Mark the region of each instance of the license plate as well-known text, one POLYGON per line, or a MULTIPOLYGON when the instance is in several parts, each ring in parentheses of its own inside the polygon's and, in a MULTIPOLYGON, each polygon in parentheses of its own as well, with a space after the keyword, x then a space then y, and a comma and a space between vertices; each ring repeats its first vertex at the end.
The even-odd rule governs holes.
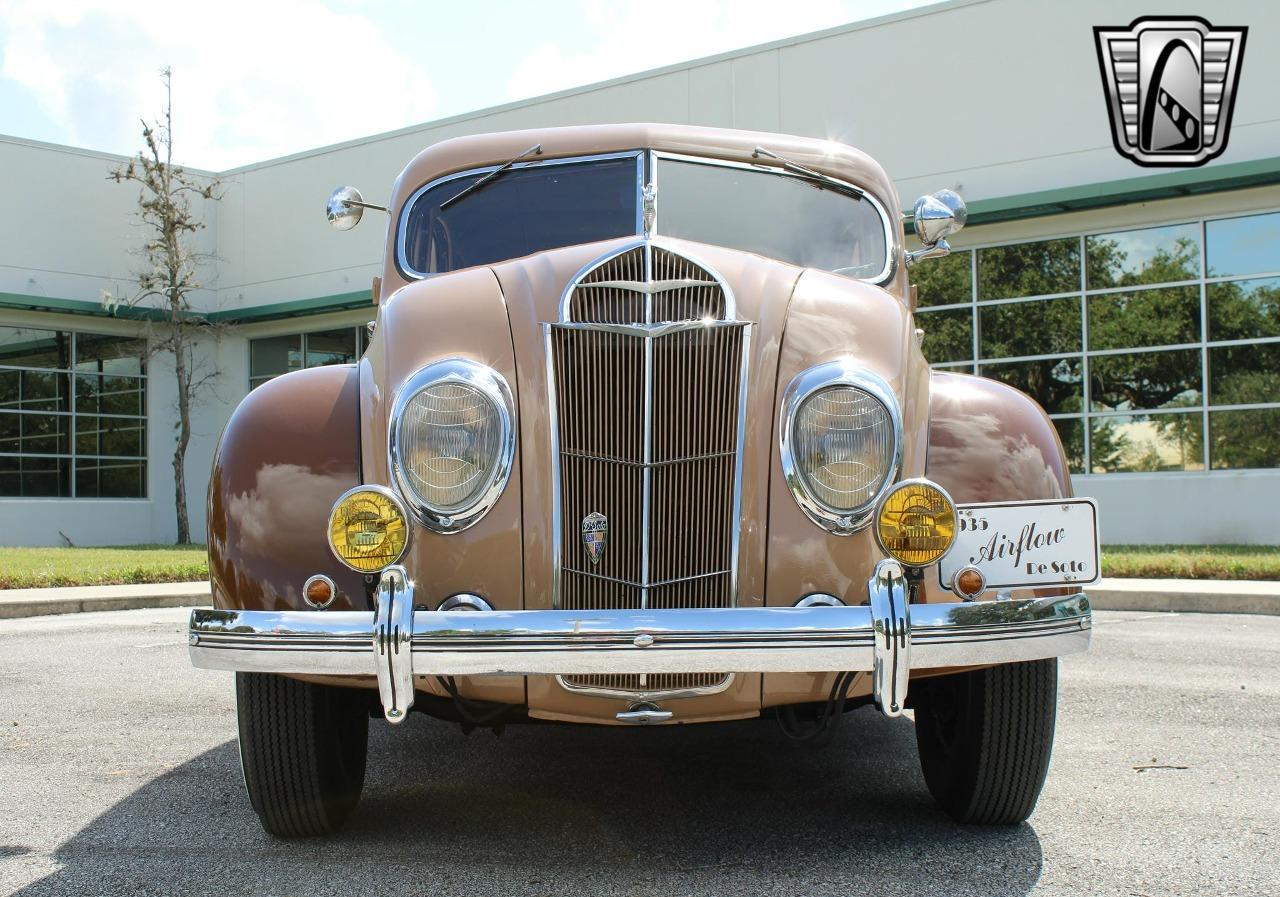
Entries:
POLYGON ((969 565, 978 567, 985 575, 988 589, 1089 584, 1100 579, 1100 555, 1097 531, 1097 506, 1091 498, 1060 500, 966 504, 958 505, 957 538, 950 552, 939 562, 938 570, 941 586, 950 592, 952 579, 958 570, 969 565))

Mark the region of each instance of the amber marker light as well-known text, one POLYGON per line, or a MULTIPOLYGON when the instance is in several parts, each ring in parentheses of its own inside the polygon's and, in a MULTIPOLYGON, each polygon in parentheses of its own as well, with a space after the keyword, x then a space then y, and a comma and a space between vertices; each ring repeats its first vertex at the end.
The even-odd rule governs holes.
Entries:
POLYGON ((965 598, 971 600, 975 598, 985 590, 986 584, 986 577, 977 566, 966 566, 957 571, 953 579, 953 591, 965 598))
POLYGON ((314 574, 305 581, 303 594, 307 604, 315 609, 324 609, 331 604, 335 596, 335 587, 333 582, 329 577, 322 574, 314 574))
POLYGON ((407 514, 401 502, 390 490, 376 486, 361 486, 347 492, 336 501, 329 520, 329 543, 336 557, 349 568, 364 573, 375 573, 399 561, 407 547, 409 534, 407 514))
POLYGON ((900 482, 883 498, 877 513, 876 533, 878 542, 888 555, 909 567, 923 567, 937 562, 949 551, 954 542, 957 530, 957 517, 954 502, 942 488, 927 480, 916 479, 900 482))

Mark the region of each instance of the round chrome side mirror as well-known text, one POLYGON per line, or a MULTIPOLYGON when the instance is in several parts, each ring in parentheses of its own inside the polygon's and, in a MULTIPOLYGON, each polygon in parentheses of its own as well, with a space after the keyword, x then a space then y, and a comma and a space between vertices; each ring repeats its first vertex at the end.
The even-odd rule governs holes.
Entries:
POLYGON ((915 232, 921 243, 927 247, 936 245, 946 237, 958 231, 965 225, 967 218, 967 210, 963 199, 953 191, 944 189, 933 194, 920 197, 915 203, 914 212, 914 220, 915 232))
POLYGON ((348 231, 355 227, 361 220, 365 206, 361 193, 353 186, 343 186, 334 190, 326 204, 326 215, 330 224, 338 231, 348 231))

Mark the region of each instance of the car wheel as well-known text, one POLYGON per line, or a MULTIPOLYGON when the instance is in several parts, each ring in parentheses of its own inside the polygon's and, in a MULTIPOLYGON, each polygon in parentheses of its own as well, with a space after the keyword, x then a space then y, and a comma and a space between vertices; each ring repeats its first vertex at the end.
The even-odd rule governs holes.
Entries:
POLYGON ((266 831, 281 837, 302 837, 329 834, 339 829, 358 803, 364 780, 368 738, 368 704, 363 690, 316 685, 269 674, 237 673, 236 682, 240 751, 244 780, 253 807, 266 831))
POLYGON ((1057 687, 1057 659, 994 666, 980 670, 926 679, 913 684, 917 741, 924 778, 931 793, 946 812, 961 823, 1014 824, 1027 820, 1039 798, 1049 765, 1055 726, 1057 687))

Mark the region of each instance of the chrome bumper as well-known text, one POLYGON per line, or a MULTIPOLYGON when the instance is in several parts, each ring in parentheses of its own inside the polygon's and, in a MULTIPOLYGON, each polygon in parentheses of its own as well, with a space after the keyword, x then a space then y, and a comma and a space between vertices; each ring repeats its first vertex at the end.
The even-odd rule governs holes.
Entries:
POLYGON ((868 584, 868 603, 863 606, 652 610, 414 611, 414 586, 401 566, 383 572, 375 612, 193 610, 189 639, 192 663, 199 668, 277 673, 376 676, 387 720, 399 722, 413 704, 413 677, 437 675, 574 675, 598 673, 872 671, 874 701, 889 716, 901 714, 912 669, 975 666, 1049 658, 1088 649, 1091 627, 1090 607, 1085 593, 1053 598, 971 603, 909 604, 901 566, 882 560, 868 584))

